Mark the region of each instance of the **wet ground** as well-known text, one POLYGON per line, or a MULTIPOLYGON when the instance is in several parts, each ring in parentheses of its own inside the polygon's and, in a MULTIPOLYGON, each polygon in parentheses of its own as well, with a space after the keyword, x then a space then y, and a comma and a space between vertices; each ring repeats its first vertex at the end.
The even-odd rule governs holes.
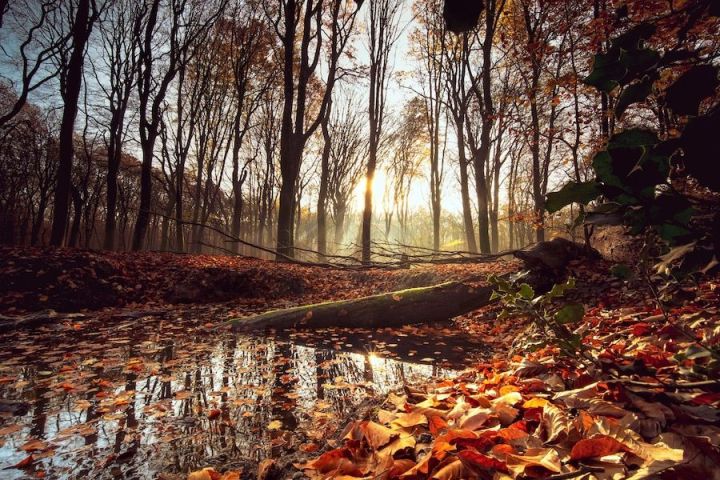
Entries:
POLYGON ((280 336, 247 336, 220 327, 229 312, 208 307, 160 312, 145 317, 142 312, 106 313, 90 317, 68 318, 55 325, 0 336, 0 479, 39 478, 184 478, 187 472, 206 466, 243 469, 250 474, 255 464, 266 458, 283 458, 294 452, 314 452, 341 432, 344 420, 369 399, 401 387, 405 382, 414 383, 462 369, 482 354, 482 344, 444 326, 390 330, 331 330, 320 332, 297 332, 280 336))

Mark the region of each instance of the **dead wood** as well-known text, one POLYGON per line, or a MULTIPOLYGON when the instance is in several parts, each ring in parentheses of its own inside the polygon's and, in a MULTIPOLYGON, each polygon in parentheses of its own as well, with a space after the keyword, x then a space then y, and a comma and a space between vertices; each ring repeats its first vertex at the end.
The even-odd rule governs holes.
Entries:
MULTIPOLYGON (((467 282, 449 282, 438 285, 403 290, 349 300, 334 301, 266 312, 258 315, 230 320, 236 329, 248 331, 264 329, 313 329, 333 327, 354 328, 378 328, 444 321, 475 310, 490 303, 493 286, 474 286, 467 282)), ((515 252, 515 256, 523 261, 530 272, 524 279, 538 291, 548 290, 563 274, 570 261, 585 256, 596 257, 596 253, 566 239, 556 238, 551 241, 538 243, 529 248, 515 252)))

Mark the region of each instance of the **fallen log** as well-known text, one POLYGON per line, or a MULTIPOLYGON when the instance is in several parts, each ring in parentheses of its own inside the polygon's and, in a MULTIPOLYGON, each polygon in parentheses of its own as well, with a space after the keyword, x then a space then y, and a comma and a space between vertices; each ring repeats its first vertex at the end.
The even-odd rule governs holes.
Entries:
MULTIPOLYGON (((235 329, 247 331, 265 329, 313 329, 333 327, 350 328, 369 328, 392 327, 422 323, 429 323, 448 320, 487 305, 491 302, 492 286, 476 286, 463 282, 449 282, 438 285, 397 291, 350 300, 334 301, 271 311, 262 314, 230 320, 235 329)), ((529 272, 524 281, 528 282, 538 292, 547 291, 562 277, 570 261, 579 257, 596 258, 597 253, 565 239, 557 238, 551 241, 538 243, 526 249, 516 252, 515 256, 523 261, 529 272)))
POLYGON ((394 327, 418 323, 428 323, 446 320, 489 304, 493 286, 476 287, 460 282, 448 282, 438 285, 408 289, 350 300, 334 301, 271 311, 258 315, 230 320, 236 329, 251 330, 266 328, 272 329, 344 327, 363 328, 394 327))

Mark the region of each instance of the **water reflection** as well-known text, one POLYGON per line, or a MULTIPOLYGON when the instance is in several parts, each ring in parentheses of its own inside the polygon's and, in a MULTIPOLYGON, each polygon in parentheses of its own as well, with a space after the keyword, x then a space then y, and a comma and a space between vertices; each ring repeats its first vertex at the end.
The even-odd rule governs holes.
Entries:
POLYGON ((282 337, 254 337, 210 328, 188 319, 155 318, 110 325, 97 321, 11 334, 1 339, 4 348, 0 354, 0 398, 4 402, 21 400, 30 404, 26 415, 16 416, 6 412, 0 420, 0 468, 7 468, 33 456, 29 468, 2 470, 2 479, 34 478, 43 471, 46 478, 154 478, 159 473, 183 473, 209 464, 223 468, 247 466, 268 457, 276 458, 315 442, 320 443, 338 433, 341 418, 354 410, 368 395, 386 393, 407 382, 417 382, 434 376, 448 375, 468 361, 468 352, 479 348, 460 336, 445 335, 438 343, 439 330, 336 331, 297 333, 282 337))

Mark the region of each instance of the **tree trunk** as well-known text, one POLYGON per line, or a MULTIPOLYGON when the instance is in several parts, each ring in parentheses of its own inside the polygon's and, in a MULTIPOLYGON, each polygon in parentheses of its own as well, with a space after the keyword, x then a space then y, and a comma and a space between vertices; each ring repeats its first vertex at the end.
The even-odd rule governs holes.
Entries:
POLYGON ((312 329, 334 327, 368 328, 393 327, 411 324, 443 321, 473 310, 489 303, 493 287, 476 288, 459 282, 450 282, 434 286, 409 289, 351 300, 324 303, 268 312, 260 315, 232 320, 233 325, 240 329, 250 331, 262 328, 286 329, 291 328, 307 328, 312 329))
POLYGON ((77 247, 79 238, 80 227, 82 212, 82 203, 83 205, 82 197, 78 188, 72 185, 71 190, 71 194, 73 206, 73 218, 69 238, 67 244, 71 247, 77 247))
POLYGON ((331 108, 331 103, 330 101, 326 116, 323 120, 321 126, 324 142, 323 150, 321 158, 321 171, 317 205, 317 249, 321 257, 327 253, 327 208, 328 188, 329 166, 329 161, 331 146, 331 140, 328 125, 331 108))
POLYGON ((85 48, 93 23, 89 21, 90 13, 90 0, 79 0, 73 26, 72 39, 73 48, 68 62, 65 80, 65 85, 61 87, 64 105, 59 137, 59 159, 50 244, 57 246, 62 245, 67 227, 71 184, 71 176, 74 153, 74 129, 78 108, 78 101, 83 80, 82 76, 85 48))
POLYGON ((132 251, 138 251, 142 249, 144 244, 150 220, 150 213, 152 193, 152 162, 154 153, 155 133, 151 131, 149 135, 142 143, 142 157, 140 195, 140 200, 137 218, 133 233, 132 246, 132 251))
POLYGON ((460 180, 464 227, 465 231, 467 250, 473 253, 477 253, 477 246, 475 238, 475 233, 472 215, 472 209, 470 201, 469 190, 468 162, 465 155, 465 150, 464 139, 462 134, 464 126, 458 124, 457 129, 458 150, 460 173, 460 180))
MULTIPOLYGON (((252 331, 263 329, 313 329, 333 327, 348 328, 374 328, 397 327, 403 325, 444 321, 472 311, 492 302, 491 296, 495 288, 491 286, 477 286, 469 283, 449 282, 438 285, 402 290, 350 300, 334 301, 266 312, 262 314, 230 320, 237 329, 252 331)), ((538 291, 548 291, 557 280, 563 276, 570 261, 581 257, 600 258, 596 252, 562 238, 557 238, 552 241, 539 243, 525 250, 515 252, 515 256, 524 262, 530 273, 522 279, 538 291)))
MULTIPOLYGON (((283 151, 281 151, 281 162, 282 166, 281 171, 282 183, 279 198, 277 232, 277 251, 282 255, 294 257, 294 222, 295 218, 296 184, 302 158, 302 149, 292 148, 295 144, 292 144, 283 151)), ((278 256, 278 260, 282 260, 282 256, 278 256)))

